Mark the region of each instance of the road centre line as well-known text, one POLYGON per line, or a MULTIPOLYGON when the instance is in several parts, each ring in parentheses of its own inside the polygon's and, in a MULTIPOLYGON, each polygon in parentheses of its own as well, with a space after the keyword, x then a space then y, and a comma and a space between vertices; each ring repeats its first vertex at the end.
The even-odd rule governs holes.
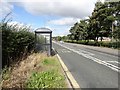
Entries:
POLYGON ((94 61, 98 63, 108 67, 115 71, 120 72, 120 68, 112 64, 108 63, 104 61, 91 56, 87 54, 81 53, 83 52, 76 51, 73 49, 71 49, 56 42, 53 42, 65 48, 67 48, 67 49, 72 51, 80 55, 82 55, 82 56, 94 61))
POLYGON ((108 62, 120 64, 118 61, 105 61, 108 62))
MULTIPOLYGON (((78 49, 78 51, 83 53, 91 55, 96 55, 92 53, 81 49, 78 49)), ((66 45, 65 44, 65 46, 66 46, 66 45)), ((73 45, 73 47, 74 47, 74 46, 73 45)))
POLYGON ((92 53, 81 49, 79 49, 79 51, 90 55, 96 55, 92 53))
MULTIPOLYGON (((109 53, 104 53, 104 54, 108 56, 110 56, 112 55, 107 54, 109 53)), ((98 52, 97 50, 91 49, 87 47, 87 49, 93 50, 98 52)), ((70 43, 65 43, 66 45, 70 45, 70 43)), ((77 48, 79 45, 80 44, 76 44, 77 48)), ((116 56, 114 55, 111 57, 115 57, 116 59, 116 56)), ((103 54, 102 52, 100 52, 98 53, 103 54)), ((72 45, 71 45, 71 46, 75 47, 72 45)))

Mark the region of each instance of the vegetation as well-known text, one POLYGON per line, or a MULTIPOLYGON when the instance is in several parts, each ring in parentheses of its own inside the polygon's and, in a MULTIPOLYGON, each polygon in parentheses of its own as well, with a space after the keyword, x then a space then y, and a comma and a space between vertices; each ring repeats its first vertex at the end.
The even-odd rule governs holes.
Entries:
POLYGON ((61 73, 60 75, 61 70, 60 69, 60 65, 56 59, 57 58, 52 58, 48 57, 50 58, 45 58, 42 62, 42 68, 43 66, 45 70, 42 72, 33 72, 27 82, 27 88, 62 88, 64 87, 65 89, 65 81, 64 81, 65 79, 61 73))
POLYGON ((61 66, 56 56, 51 57, 47 57, 47 55, 43 53, 42 54, 38 53, 34 53, 30 55, 25 59, 19 62, 21 63, 17 64, 13 67, 8 67, 3 70, 2 75, 3 78, 1 84, 2 82, 2 86, 3 90, 5 88, 15 88, 22 89, 27 88, 32 89, 36 89, 53 88, 64 88, 68 87, 66 85, 66 81, 64 76, 62 72, 63 72, 61 68, 61 66))
POLYGON ((58 59, 54 58, 48 57, 50 58, 44 58, 44 60, 42 62, 42 68, 43 66, 45 70, 41 72, 33 72, 29 79, 28 80, 26 84, 27 86, 27 88, 65 88, 66 84, 65 86, 65 79, 63 75, 59 73, 61 72, 60 68, 60 65, 57 60, 58 59))
POLYGON ((64 76, 59 73, 61 72, 58 72, 60 68, 59 67, 58 69, 59 65, 58 61, 54 58, 45 58, 42 63, 42 68, 43 66, 46 70, 42 72, 33 72, 27 82, 27 88, 61 88, 65 87, 65 81, 64 83, 65 78, 63 77, 64 76))
POLYGON ((18 24, 14 25, 10 25, 9 22, 9 20, 4 19, 1 23, 0 26, 2 33, 2 66, 4 67, 5 65, 9 66, 12 62, 16 62, 17 61, 21 58, 24 57, 30 53, 31 53, 32 50, 34 50, 34 45, 35 37, 34 33, 33 33, 29 31, 31 29, 26 26, 21 26, 21 28, 18 24))
MULTIPOLYGON (((35 42, 35 37, 34 33, 30 31, 30 28, 24 25, 25 26, 19 26, 19 24, 9 24, 9 21, 11 20, 7 20, 7 17, 9 14, 0 22, 0 29, 2 33, 2 71, 0 71, 0 75, 2 76, 2 80, 0 82, 0 87, 1 85, 3 89, 8 88, 21 88, 19 89, 26 88, 65 88, 66 86, 65 78, 63 74, 62 73, 61 67, 56 57, 48 57, 45 52, 45 54, 39 53, 34 53, 35 47, 34 48, 35 42)), ((42 36, 37 36, 37 43, 43 43, 45 42, 45 38, 42 36)))
MULTIPOLYGON (((21 60, 25 58, 34 51, 35 51, 35 37, 34 32, 31 31, 30 27, 29 27, 26 25, 21 26, 18 24, 10 24, 8 23, 12 20, 6 18, 8 17, 10 13, 0 22, 0 30, 2 33, 2 68, 6 67, 4 66, 9 66, 14 63, 19 62, 19 60, 21 60)), ((36 37, 37 39, 37 43, 43 43, 45 42, 45 38, 42 36, 38 36, 36 37)))
POLYGON ((56 72, 58 71, 54 71, 50 70, 52 71, 41 72, 37 72, 33 73, 29 80, 28 79, 27 86, 29 88, 60 88, 64 87, 63 81, 64 79, 62 76, 57 73, 56 72))
POLYGON ((79 23, 75 23, 73 27, 71 27, 70 32, 72 34, 68 35, 72 38, 69 39, 78 40, 76 41, 81 40, 93 40, 97 42, 99 37, 101 38, 101 42, 103 38, 103 37, 107 37, 112 38, 114 35, 114 40, 115 38, 117 42, 120 38, 118 37, 118 33, 116 33, 120 31, 119 29, 120 23, 119 19, 120 20, 119 14, 120 10, 119 11, 120 3, 120 2, 105 2, 103 3, 99 1, 95 5, 94 11, 92 12, 92 16, 89 17, 89 19, 83 20, 82 19, 79 23), (114 22, 116 21, 117 23, 114 22))
MULTIPOLYGON (((60 39, 65 41, 68 40, 73 40, 69 42, 71 42, 84 43, 90 45, 89 43, 91 43, 91 40, 94 40, 94 45, 98 45, 99 47, 99 41, 98 43, 99 38, 101 41, 103 41, 103 39, 103 37, 106 37, 111 39, 111 42, 110 41, 108 45, 105 45, 106 46, 111 47, 111 43, 112 44, 114 45, 112 45, 113 47, 116 42, 116 45, 117 45, 118 42, 118 46, 116 46, 114 47, 119 47, 120 41, 120 1, 118 2, 107 2, 107 1, 103 3, 98 0, 98 2, 96 2, 95 7, 93 11, 91 16, 89 16, 89 19, 81 20, 80 21, 80 22, 75 23, 70 29, 70 34, 66 36, 63 37, 57 37, 57 40, 59 40, 59 38, 62 38, 60 39), (66 40, 63 38, 66 37, 67 37, 66 40)), ((102 45, 104 43, 104 42, 102 42, 102 44, 101 44, 100 45, 105 46, 103 45, 102 45)))

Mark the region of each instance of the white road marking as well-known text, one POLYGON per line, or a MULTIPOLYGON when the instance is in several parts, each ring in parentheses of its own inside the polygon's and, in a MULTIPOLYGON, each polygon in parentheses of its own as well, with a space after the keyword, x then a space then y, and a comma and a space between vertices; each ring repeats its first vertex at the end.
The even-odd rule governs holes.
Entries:
POLYGON ((96 55, 92 53, 81 49, 80 50, 79 48, 79 52, 82 52, 86 54, 93 55, 91 56, 96 55))
POLYGON ((115 63, 120 64, 118 61, 107 61, 105 62, 115 63))
POLYGON ((60 53, 70 53, 72 51, 65 49, 59 49, 60 53))
MULTIPOLYGON (((96 55, 92 53, 81 49, 80 49, 76 50, 78 51, 86 54, 93 55, 91 56, 96 55)), ((73 47, 74 47, 74 46, 73 45, 73 47)))
MULTIPOLYGON (((104 55, 104 54, 108 56, 112 56, 106 53, 104 53, 98 52, 103 55, 104 55)), ((70 45, 70 43, 66 43, 64 44, 70 45)), ((113 55, 112 57, 116 57, 115 58, 117 57, 113 55)), ((77 43, 76 46, 79 46, 77 43)), ((72 45, 71 44, 71 46, 72 46, 72 45)), ((73 45, 73 47, 74 47, 74 46, 73 45)))
POLYGON ((120 72, 120 68, 112 64, 108 63, 105 61, 98 59, 87 54, 81 53, 83 52, 75 51, 75 50, 62 45, 56 42, 53 42, 63 47, 76 53, 83 56, 84 57, 85 57, 98 63, 106 66, 110 68, 115 71, 120 72))
POLYGON ((70 51, 61 51, 64 53, 70 53, 70 51))

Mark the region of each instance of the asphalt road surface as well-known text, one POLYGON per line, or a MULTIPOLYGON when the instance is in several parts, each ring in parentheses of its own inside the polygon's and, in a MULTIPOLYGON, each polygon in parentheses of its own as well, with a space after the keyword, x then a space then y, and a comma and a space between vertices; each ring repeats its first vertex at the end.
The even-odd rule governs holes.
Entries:
MULTIPOLYGON (((117 55, 107 54, 109 53, 100 52, 96 50, 92 50, 92 49, 72 44, 56 42, 53 42, 53 47, 57 52, 65 64, 68 68, 71 73, 82 89, 83 88, 89 88, 86 90, 93 90, 93 88, 118 88, 119 87, 118 80, 119 69, 118 64, 119 64, 118 60, 118 56, 117 55)), ((105 89, 100 89, 103 90, 105 89)), ((116 89, 112 89, 114 90, 116 89)))

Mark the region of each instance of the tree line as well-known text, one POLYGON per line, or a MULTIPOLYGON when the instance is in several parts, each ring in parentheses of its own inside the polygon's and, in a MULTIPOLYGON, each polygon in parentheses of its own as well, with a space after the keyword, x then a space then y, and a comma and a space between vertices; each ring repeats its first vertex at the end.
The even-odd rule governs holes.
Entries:
POLYGON ((119 42, 120 40, 120 1, 118 2, 107 2, 107 1, 103 3, 99 1, 97 1, 95 5, 95 7, 93 11, 91 16, 89 16, 89 19, 80 20, 80 21, 75 23, 70 29, 69 32, 71 33, 66 36, 62 36, 54 37, 52 38, 59 41, 62 40, 74 40, 78 41, 83 40, 86 42, 90 42, 88 41, 93 40, 96 42, 98 42, 98 39, 103 40, 103 36, 104 37, 110 38, 112 42, 115 41, 119 42))
POLYGON ((88 40, 93 40, 97 42, 99 37, 100 37, 101 41, 102 41, 104 36, 105 37, 113 38, 117 41, 119 41, 120 39, 120 1, 118 2, 105 2, 103 3, 99 1, 97 3, 96 1, 95 7, 93 11, 91 16, 89 16, 89 19, 80 20, 80 22, 75 23, 70 29, 70 34, 66 36, 70 37, 68 38, 70 39, 79 41, 77 40, 85 40, 90 41, 88 40))

